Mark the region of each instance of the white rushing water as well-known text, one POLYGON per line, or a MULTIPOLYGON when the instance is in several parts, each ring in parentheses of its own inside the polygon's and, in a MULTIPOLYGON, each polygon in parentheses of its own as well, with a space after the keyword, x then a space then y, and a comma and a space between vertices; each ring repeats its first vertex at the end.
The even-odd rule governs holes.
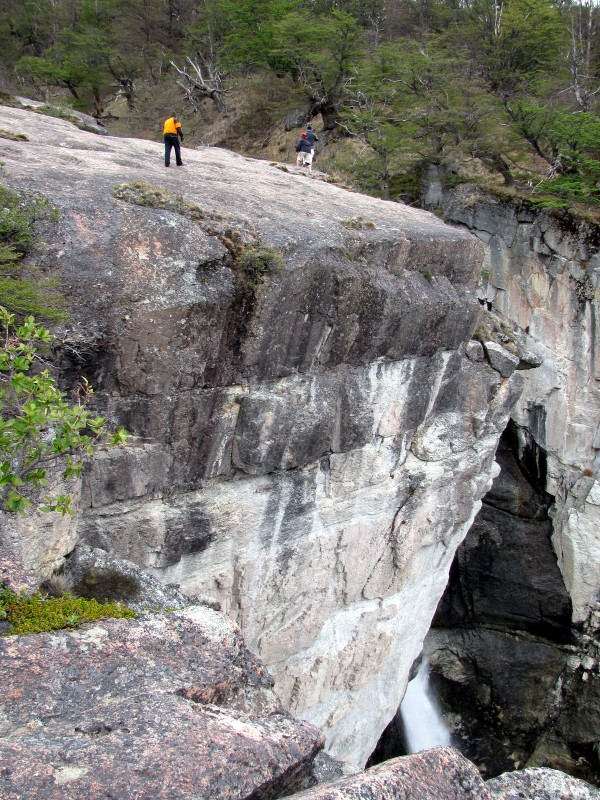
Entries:
POLYGON ((430 693, 429 680, 429 666, 428 661, 424 659, 415 678, 409 682, 400 710, 404 727, 409 753, 413 753, 436 746, 451 744, 450 735, 443 722, 430 693))

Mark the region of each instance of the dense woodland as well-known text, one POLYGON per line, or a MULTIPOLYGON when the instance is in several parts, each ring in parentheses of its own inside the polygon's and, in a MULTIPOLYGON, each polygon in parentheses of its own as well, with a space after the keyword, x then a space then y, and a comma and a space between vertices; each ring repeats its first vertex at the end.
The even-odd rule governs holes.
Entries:
POLYGON ((385 197, 409 199, 427 165, 441 165, 449 181, 485 176, 508 190, 529 195, 539 206, 595 205, 600 199, 600 70, 599 9, 589 0, 201 0, 4 0, 0 14, 3 72, 8 85, 29 96, 48 97, 60 90, 62 99, 101 118, 116 92, 134 111, 143 87, 177 86, 178 97, 168 96, 190 115, 226 116, 231 96, 252 84, 257 115, 266 108, 282 120, 295 109, 299 125, 312 118, 330 155, 320 161, 364 191, 385 197), (284 87, 272 108, 273 85, 284 87))

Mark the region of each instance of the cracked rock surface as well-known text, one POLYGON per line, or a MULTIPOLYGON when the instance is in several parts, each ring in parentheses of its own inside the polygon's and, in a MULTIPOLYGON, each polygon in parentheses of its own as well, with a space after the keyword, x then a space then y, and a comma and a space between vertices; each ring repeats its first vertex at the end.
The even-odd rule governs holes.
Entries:
POLYGON ((197 605, 180 612, 150 615, 134 620, 107 620, 72 631, 0 638, 0 662, 3 688, 0 712, 0 794, 5 800, 71 798, 129 800, 148 797, 181 800, 201 797, 238 798, 272 798, 296 787, 324 742, 316 729, 287 715, 273 692, 270 676, 244 646, 239 630, 222 614, 197 605))

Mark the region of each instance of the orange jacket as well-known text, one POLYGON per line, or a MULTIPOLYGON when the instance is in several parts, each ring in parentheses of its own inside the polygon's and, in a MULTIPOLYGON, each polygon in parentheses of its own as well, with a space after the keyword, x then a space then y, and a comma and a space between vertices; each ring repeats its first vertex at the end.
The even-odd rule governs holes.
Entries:
POLYGON ((173 135, 181 134, 182 132, 180 123, 176 117, 171 117, 165 120, 163 130, 163 135, 170 134, 175 134, 173 135))

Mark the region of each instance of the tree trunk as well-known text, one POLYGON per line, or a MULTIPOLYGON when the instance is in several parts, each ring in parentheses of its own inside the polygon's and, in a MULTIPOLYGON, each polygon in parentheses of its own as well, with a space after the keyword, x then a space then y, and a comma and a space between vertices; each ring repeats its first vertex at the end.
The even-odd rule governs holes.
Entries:
POLYGON ((99 118, 101 117, 104 111, 99 90, 95 86, 93 89, 94 115, 94 117, 99 118))

